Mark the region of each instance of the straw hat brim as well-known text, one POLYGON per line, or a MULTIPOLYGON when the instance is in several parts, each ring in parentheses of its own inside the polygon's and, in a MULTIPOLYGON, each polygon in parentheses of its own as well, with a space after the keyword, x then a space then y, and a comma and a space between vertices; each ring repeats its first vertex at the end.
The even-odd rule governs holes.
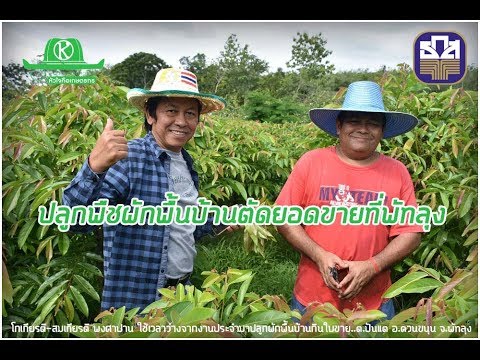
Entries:
POLYGON ((134 106, 143 112, 145 109, 145 104, 148 98, 161 96, 172 97, 186 97, 198 99, 202 104, 202 109, 201 114, 211 113, 210 112, 222 110, 226 105, 226 101, 221 97, 211 94, 193 92, 178 90, 152 91, 138 88, 134 88, 128 91, 127 96, 128 101, 134 106))
POLYGON ((414 128, 418 124, 418 120, 415 116, 406 113, 381 110, 374 108, 367 108, 363 107, 358 109, 348 108, 339 108, 335 109, 327 108, 322 108, 310 109, 309 114, 310 118, 314 124, 329 134, 335 137, 339 137, 336 130, 336 120, 340 111, 356 111, 367 112, 384 113, 386 118, 386 122, 384 130, 383 138, 391 138, 407 132, 414 128))

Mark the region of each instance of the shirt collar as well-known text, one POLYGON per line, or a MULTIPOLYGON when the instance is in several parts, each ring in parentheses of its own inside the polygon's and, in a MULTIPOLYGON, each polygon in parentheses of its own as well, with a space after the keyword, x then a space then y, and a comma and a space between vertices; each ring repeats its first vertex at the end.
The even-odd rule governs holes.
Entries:
MULTIPOLYGON (((165 150, 159 146, 151 131, 149 131, 145 138, 148 144, 154 153, 157 158, 161 158, 162 156, 166 156, 167 154, 165 150)), ((189 167, 192 168, 193 162, 193 160, 186 150, 182 148, 181 151, 182 154, 189 167)))

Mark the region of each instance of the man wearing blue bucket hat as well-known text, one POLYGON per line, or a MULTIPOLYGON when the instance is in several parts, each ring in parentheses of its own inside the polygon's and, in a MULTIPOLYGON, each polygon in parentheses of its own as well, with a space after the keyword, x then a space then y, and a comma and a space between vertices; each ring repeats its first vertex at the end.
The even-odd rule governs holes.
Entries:
MULTIPOLYGON (((196 75, 183 69, 168 68, 159 70, 150 90, 135 88, 128 91, 127 96, 130 103, 139 109, 145 117, 146 137, 126 142, 124 131, 114 129, 113 121, 108 118, 103 132, 82 168, 64 192, 63 203, 70 206, 91 204, 97 199, 109 199, 109 205, 130 204, 133 197, 141 200, 147 205, 158 206, 165 200, 165 193, 171 191, 180 196, 177 204, 183 208, 188 205, 195 205, 198 197, 198 176, 193 167, 193 160, 183 147, 194 135, 201 114, 223 109, 226 101, 216 95, 199 93, 196 75)), ((104 285, 101 309, 116 308, 124 306, 128 309, 138 307, 143 308, 157 299, 159 288, 188 283, 196 253, 195 240, 212 231, 211 221, 201 227, 194 224, 179 224, 175 223, 168 225, 133 225, 123 224, 108 226, 104 224, 104 285)), ((82 232, 90 231, 92 227, 84 226, 73 229, 82 232)))
MULTIPOLYGON (((392 210, 391 199, 396 198, 405 201, 405 205, 416 205, 413 183, 406 167, 398 161, 377 152, 376 148, 382 138, 389 138, 408 132, 416 126, 419 121, 412 115, 400 112, 387 111, 384 107, 380 85, 369 81, 357 81, 348 87, 342 107, 337 109, 320 108, 310 110, 310 117, 314 124, 340 141, 337 145, 308 152, 299 159, 278 197, 275 204, 287 206, 344 206, 349 207, 366 205, 371 201, 380 200, 392 210)), ((341 216, 337 216, 333 225, 283 225, 278 227, 279 232, 302 254, 292 300, 292 307, 304 312, 307 305, 313 302, 331 303, 341 310, 358 308, 359 304, 366 309, 381 309, 390 319, 395 313, 392 300, 383 299, 382 295, 391 284, 389 268, 410 254, 418 247, 423 229, 418 225, 398 224, 388 226, 381 224, 341 225, 341 216)))

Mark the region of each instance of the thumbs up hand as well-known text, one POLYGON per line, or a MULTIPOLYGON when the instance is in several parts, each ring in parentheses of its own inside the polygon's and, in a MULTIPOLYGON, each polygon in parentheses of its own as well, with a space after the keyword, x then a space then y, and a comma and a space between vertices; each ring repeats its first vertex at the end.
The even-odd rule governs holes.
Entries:
POLYGON ((97 141, 89 157, 89 165, 92 170, 97 173, 104 172, 118 161, 128 156, 128 150, 127 141, 125 137, 125 131, 121 130, 114 130, 113 119, 108 118, 104 129, 97 141))

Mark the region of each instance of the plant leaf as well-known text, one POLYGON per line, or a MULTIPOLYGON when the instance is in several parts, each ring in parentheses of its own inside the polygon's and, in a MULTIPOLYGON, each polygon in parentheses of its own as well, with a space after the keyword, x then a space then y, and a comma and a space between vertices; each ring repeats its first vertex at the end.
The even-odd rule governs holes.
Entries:
POLYGON ((179 325, 192 325, 197 324, 204 320, 211 318, 216 311, 215 309, 211 308, 193 308, 192 310, 180 318, 179 325))
POLYGON ((27 239, 34 226, 37 221, 37 219, 29 219, 23 226, 20 231, 18 236, 18 240, 17 244, 20 249, 24 246, 27 239))
POLYGON ((88 317, 89 311, 88 306, 84 298, 80 292, 73 286, 70 287, 70 292, 72 295, 75 304, 80 311, 87 317, 88 317))
POLYGON ((7 301, 11 305, 13 301, 13 288, 9 278, 9 276, 7 268, 5 264, 2 259, 2 299, 7 301))
POLYGON ((290 319, 290 314, 289 314, 275 310, 266 310, 264 311, 259 311, 247 314, 244 318, 239 321, 239 325, 244 325, 248 326, 255 325, 266 325, 275 324, 290 319))
POLYGON ((74 308, 72 303, 69 297, 67 296, 66 295, 65 300, 64 307, 65 313, 67 317, 68 321, 72 322, 74 318, 75 314, 74 308))
POLYGON ((86 292, 89 296, 98 301, 100 301, 100 299, 99 295, 92 285, 84 278, 82 276, 78 275, 74 275, 74 282, 79 285, 80 288, 86 292))
POLYGON ((112 325, 118 327, 116 328, 120 328, 123 322, 124 317, 125 313, 125 306, 123 306, 120 308, 115 310, 115 311, 113 314, 112 321, 112 325))
POLYGON ((423 272, 415 272, 413 273, 407 274, 407 275, 400 279, 391 286, 390 287, 383 295, 384 298, 391 298, 403 293, 404 288, 405 288, 419 280, 429 275, 423 272))
POLYGON ((5 215, 7 215, 16 207, 19 197, 20 196, 22 187, 18 186, 13 192, 7 196, 3 205, 5 209, 6 207, 5 215))
POLYGON ((472 193, 471 192, 463 202, 462 200, 462 202, 459 209, 459 217, 462 218, 467 214, 467 212, 472 210, 471 206, 472 204, 474 194, 472 193))

